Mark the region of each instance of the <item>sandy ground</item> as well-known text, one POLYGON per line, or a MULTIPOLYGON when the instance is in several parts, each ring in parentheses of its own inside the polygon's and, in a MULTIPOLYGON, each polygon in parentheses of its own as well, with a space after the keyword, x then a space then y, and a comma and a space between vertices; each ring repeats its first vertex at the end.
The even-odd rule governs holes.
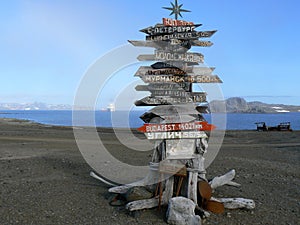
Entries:
MULTIPOLYGON (((155 209, 147 210, 131 215, 122 207, 114 207, 109 205, 107 197, 108 186, 90 177, 91 168, 84 160, 75 142, 72 128, 47 126, 9 119, 0 119, 0 224, 120 224, 166 224, 164 218, 165 212, 155 209)), ((225 186, 216 190, 213 197, 241 197, 253 199, 256 203, 256 209, 252 211, 244 210, 227 210, 223 215, 213 215, 202 224, 225 224, 229 225, 246 224, 291 224, 296 225, 300 223, 300 132, 267 132, 245 131, 227 131, 223 145, 217 157, 207 171, 208 178, 223 174, 234 168, 237 173, 235 181, 243 185, 239 188, 225 186)), ((107 148, 111 147, 113 155, 117 155, 125 162, 147 165, 150 160, 151 152, 133 153, 117 141, 111 130, 107 129, 99 129, 99 133, 107 148)), ((144 137, 140 133, 137 137, 144 137)))

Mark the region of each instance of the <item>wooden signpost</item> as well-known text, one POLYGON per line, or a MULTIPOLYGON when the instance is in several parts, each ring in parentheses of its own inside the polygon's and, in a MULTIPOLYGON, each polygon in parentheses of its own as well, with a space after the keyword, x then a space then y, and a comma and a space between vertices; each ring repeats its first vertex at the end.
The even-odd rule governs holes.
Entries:
MULTIPOLYGON (((215 126, 207 122, 202 114, 207 112, 206 92, 193 92, 193 83, 223 83, 217 75, 213 75, 214 67, 209 68, 196 66, 204 62, 204 57, 201 53, 193 52, 188 52, 192 46, 209 47, 214 44, 209 41, 203 41, 202 38, 208 38, 215 34, 217 30, 205 31, 196 31, 202 25, 178 19, 182 12, 190 12, 181 8, 177 0, 175 0, 175 4, 171 3, 172 7, 163 7, 175 15, 175 19, 163 18, 162 24, 157 24, 141 30, 141 32, 146 33, 146 40, 138 41, 128 41, 135 46, 152 47, 156 49, 153 55, 138 55, 138 61, 158 61, 150 66, 141 66, 135 75, 148 85, 139 85, 134 88, 138 91, 146 91, 152 94, 135 102, 135 106, 155 106, 139 117, 146 123, 137 130, 143 132, 148 140, 153 140, 155 145, 148 175, 143 179, 134 183, 109 189, 110 192, 122 194, 126 193, 134 186, 148 186, 147 179, 157 179, 157 187, 153 198, 129 202, 125 207, 130 211, 152 208, 162 204, 167 205, 173 196, 175 183, 174 176, 182 176, 187 177, 183 184, 184 190, 180 189, 180 184, 176 189, 176 195, 180 194, 180 191, 185 191, 184 196, 190 199, 199 207, 205 205, 197 202, 199 193, 202 199, 211 199, 211 189, 207 181, 205 185, 209 188, 203 190, 203 183, 206 179, 206 173, 204 161, 204 155, 208 148, 208 137, 205 132, 215 130, 215 126), (166 172, 170 176, 166 180, 160 179, 166 172), (183 171, 178 165, 185 165, 183 171), (202 185, 197 185, 200 180, 202 185)), ((235 171, 231 172, 223 176, 215 178, 210 183, 212 188, 226 184, 238 185, 232 181, 235 171)), ((208 206, 214 211, 223 203, 208 206)), ((179 183, 183 183, 183 179, 179 179, 179 183)))

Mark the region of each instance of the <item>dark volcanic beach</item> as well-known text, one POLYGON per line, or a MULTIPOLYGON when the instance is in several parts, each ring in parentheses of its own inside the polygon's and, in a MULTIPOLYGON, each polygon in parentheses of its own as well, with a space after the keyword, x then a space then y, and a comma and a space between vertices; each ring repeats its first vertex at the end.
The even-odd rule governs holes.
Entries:
MULTIPOLYGON (((156 209, 145 210, 130 216, 123 206, 110 206, 107 198, 109 187, 89 176, 91 168, 84 160, 76 144, 72 128, 68 127, 49 126, 11 119, 0 119, 0 224, 57 224, 166 224, 164 208, 161 212, 156 209)), ((224 214, 218 215, 212 215, 202 224, 224 224, 231 225, 250 224, 289 224, 296 225, 300 223, 300 131, 284 132, 230 131, 226 131, 224 142, 218 156, 207 170, 207 179, 224 174, 234 168, 237 174, 235 180, 243 186, 238 188, 226 186, 221 187, 214 192, 213 197, 240 197, 252 199, 257 203, 255 210, 226 210, 224 214)), ((97 129, 103 142, 112 147, 112 151, 125 161, 139 162, 145 165, 151 160, 151 152, 132 153, 124 146, 118 142, 111 129, 97 129)), ((143 134, 135 133, 137 137, 144 138, 143 134)))

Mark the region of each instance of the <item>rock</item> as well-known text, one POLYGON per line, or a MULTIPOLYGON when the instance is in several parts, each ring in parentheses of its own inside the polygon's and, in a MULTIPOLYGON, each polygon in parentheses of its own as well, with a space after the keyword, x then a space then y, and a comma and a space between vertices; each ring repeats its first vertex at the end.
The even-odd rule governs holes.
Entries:
POLYGON ((182 197, 177 197, 170 199, 167 212, 167 222, 172 225, 201 225, 201 220, 200 216, 196 215, 195 214, 195 209, 196 205, 192 200, 182 197))
POLYGON ((130 202, 140 200, 148 199, 152 198, 153 194, 153 193, 149 191, 144 187, 140 186, 136 186, 131 188, 126 192, 124 196, 127 202, 130 202))

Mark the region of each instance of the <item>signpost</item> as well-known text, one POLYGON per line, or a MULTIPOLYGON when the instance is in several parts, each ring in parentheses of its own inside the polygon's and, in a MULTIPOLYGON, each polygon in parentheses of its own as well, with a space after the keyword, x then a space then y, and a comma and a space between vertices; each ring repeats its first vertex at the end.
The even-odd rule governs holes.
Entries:
POLYGON ((173 39, 189 39, 187 40, 193 39, 197 40, 199 38, 208 38, 212 36, 212 35, 218 31, 215 30, 211 31, 205 31, 195 32, 177 33, 161 35, 150 35, 146 37, 146 40, 149 41, 165 41, 173 39))
POLYGON ((168 26, 160 25, 160 24, 153 27, 151 26, 147 28, 140 30, 140 31, 152 36, 155 35, 167 34, 180 33, 192 32, 198 27, 202 25, 200 24, 193 25, 177 26, 168 26))

